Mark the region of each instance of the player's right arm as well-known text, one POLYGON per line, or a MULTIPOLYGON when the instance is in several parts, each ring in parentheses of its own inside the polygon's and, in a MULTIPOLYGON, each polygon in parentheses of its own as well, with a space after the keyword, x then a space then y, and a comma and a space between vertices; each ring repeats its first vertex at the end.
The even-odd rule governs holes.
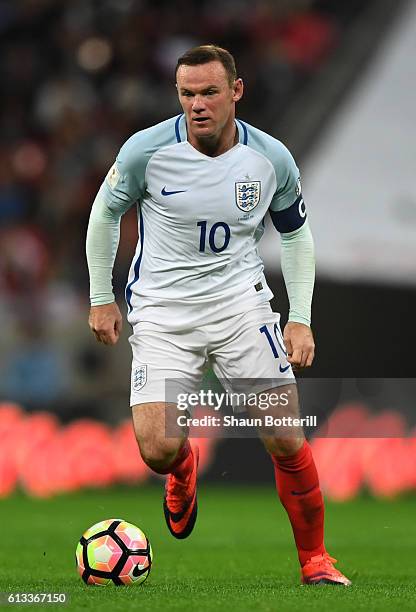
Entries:
POLYGON ((122 315, 116 302, 115 301, 109 304, 95 306, 91 306, 89 316, 88 322, 91 330, 94 334, 98 342, 101 342, 108 345, 113 345, 118 341, 122 328, 122 315))
POLYGON ((136 164, 128 141, 121 150, 119 156, 107 175, 94 201, 91 212, 87 231, 86 250, 90 281, 90 301, 89 326, 98 341, 110 345, 115 344, 118 340, 122 327, 122 316, 116 303, 112 285, 112 273, 119 242, 121 217, 139 197, 141 192, 141 187, 136 170, 141 166, 136 164))

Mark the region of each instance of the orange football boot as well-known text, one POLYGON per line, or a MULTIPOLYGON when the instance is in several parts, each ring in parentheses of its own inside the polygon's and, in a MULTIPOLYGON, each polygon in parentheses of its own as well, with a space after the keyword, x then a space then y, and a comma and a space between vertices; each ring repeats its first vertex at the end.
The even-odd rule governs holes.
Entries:
POLYGON ((189 536, 193 529, 197 518, 197 494, 196 490, 197 472, 199 457, 199 449, 195 445, 192 450, 193 456, 193 469, 185 481, 179 480, 172 473, 167 476, 164 501, 163 505, 165 518, 169 530, 173 536, 179 539, 183 539, 189 536))
POLYGON ((307 561, 305 565, 301 569, 301 583, 307 585, 320 585, 324 584, 350 586, 353 583, 332 565, 338 561, 326 553, 313 557, 307 561))

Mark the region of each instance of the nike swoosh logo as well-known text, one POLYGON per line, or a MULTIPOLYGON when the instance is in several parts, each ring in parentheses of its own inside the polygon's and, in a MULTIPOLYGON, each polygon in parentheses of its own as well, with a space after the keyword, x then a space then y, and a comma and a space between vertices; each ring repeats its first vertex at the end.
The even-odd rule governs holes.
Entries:
POLYGON ((284 373, 285 372, 291 367, 290 364, 283 368, 282 367, 279 363, 279 369, 281 373, 284 373))
POLYGON ((306 490, 302 491, 297 491, 293 490, 292 489, 291 494, 297 496, 301 495, 304 495, 310 492, 314 489, 315 489, 317 485, 313 485, 312 487, 306 490))
POLYGON ((182 510, 182 511, 176 513, 169 511, 170 518, 172 522, 177 523, 181 521, 187 513, 192 505, 194 504, 196 495, 195 491, 193 498, 186 504, 182 510))
POLYGON ((141 570, 139 565, 135 565, 132 571, 133 578, 134 576, 135 578, 139 577, 150 570, 150 565, 142 569, 141 570))
POLYGON ((161 190, 161 194, 164 196, 167 196, 176 194, 185 192, 188 190, 182 190, 166 191, 166 186, 161 190))

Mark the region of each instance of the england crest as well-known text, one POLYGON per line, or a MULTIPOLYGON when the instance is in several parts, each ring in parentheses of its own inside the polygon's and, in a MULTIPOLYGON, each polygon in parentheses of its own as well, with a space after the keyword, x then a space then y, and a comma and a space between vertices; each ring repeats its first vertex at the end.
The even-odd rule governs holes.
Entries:
POLYGON ((236 203, 239 209, 244 212, 248 212, 255 208, 258 204, 260 200, 261 188, 261 181, 254 181, 250 182, 235 182, 235 191, 236 203))
POLYGON ((132 386, 134 391, 139 391, 146 384, 147 380, 147 365, 142 365, 133 369, 132 376, 132 386))

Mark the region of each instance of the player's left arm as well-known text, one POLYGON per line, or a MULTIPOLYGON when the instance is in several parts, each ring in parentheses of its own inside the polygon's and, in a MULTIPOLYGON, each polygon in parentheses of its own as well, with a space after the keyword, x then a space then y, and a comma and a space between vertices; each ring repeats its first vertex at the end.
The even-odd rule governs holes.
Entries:
POLYGON ((284 328, 283 335, 288 355, 288 360, 295 369, 311 366, 314 358, 315 346, 311 326, 311 308, 315 276, 315 263, 313 239, 307 218, 305 205, 301 191, 299 171, 290 153, 284 148, 284 162, 283 166, 284 170, 278 178, 278 187, 269 209, 273 223, 281 236, 281 266, 289 300, 289 313, 288 322, 284 328))
POLYGON ((288 360, 295 368, 311 367, 315 352, 315 346, 311 326, 311 306, 314 286, 315 272, 314 244, 308 221, 306 219, 302 226, 298 229, 288 233, 281 233, 281 265, 289 300, 289 313, 288 322, 284 329, 283 335, 288 355, 288 360))

